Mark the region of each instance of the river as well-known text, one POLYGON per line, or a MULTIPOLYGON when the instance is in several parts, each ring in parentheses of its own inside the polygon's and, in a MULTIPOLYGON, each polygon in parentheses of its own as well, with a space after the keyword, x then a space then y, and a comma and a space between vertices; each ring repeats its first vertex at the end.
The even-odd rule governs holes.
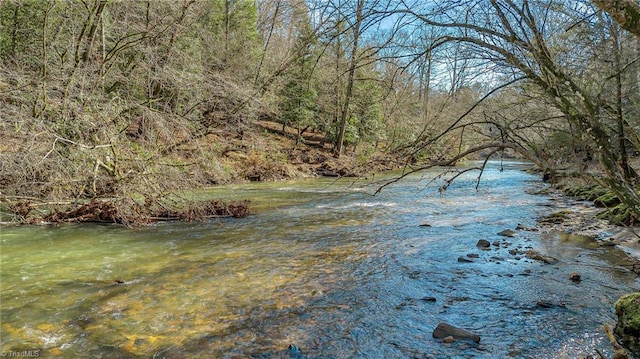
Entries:
POLYGON ((432 180, 442 169, 412 175, 372 196, 379 184, 371 179, 322 179, 277 183, 259 183, 213 189, 205 195, 251 199, 258 212, 244 219, 223 219, 190 223, 164 223, 133 230, 113 225, 83 224, 2 228, 0 234, 0 335, 2 356, 22 354, 50 358, 536 358, 575 358, 600 353, 612 357, 611 346, 603 333, 603 324, 614 324, 613 304, 619 295, 640 289, 640 279, 621 264, 627 254, 613 247, 601 247, 591 239, 558 233, 520 230, 512 237, 500 237, 497 232, 518 227, 536 228, 536 217, 550 213, 549 198, 532 193, 544 186, 538 178, 522 171, 524 164, 495 162, 489 166, 476 190, 477 171, 460 176, 444 193, 437 190, 443 179, 432 180), (447 322, 481 335, 480 344, 463 340, 447 344, 431 336, 439 322, 447 322), (553 265, 526 258, 522 253, 529 248, 559 260, 553 265), (499 243, 488 251, 475 247, 479 238, 499 243), (582 282, 569 281, 570 272, 581 273, 582 282))

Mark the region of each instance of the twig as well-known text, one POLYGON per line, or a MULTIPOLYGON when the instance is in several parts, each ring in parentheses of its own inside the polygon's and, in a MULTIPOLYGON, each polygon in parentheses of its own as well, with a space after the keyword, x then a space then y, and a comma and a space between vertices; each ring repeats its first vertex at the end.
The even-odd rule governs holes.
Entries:
POLYGON ((100 145, 96 145, 90 146, 79 143, 62 137, 58 135, 53 135, 55 136, 55 140, 52 144, 52 148, 45 155, 41 160, 40 163, 41 163, 55 150, 56 144, 59 140, 66 143, 75 145, 81 148, 85 149, 89 149, 106 148, 113 147, 112 144, 100 145))

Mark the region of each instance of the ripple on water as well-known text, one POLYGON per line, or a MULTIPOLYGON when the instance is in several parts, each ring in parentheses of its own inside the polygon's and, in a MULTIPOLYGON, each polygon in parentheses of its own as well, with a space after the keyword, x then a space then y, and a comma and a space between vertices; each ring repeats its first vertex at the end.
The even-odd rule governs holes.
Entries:
POLYGON ((291 343, 307 358, 352 357, 383 358, 426 357, 460 357, 571 358, 594 354, 596 348, 609 355, 608 342, 601 332, 602 325, 613 321, 612 304, 619 293, 639 288, 638 278, 614 263, 622 252, 556 236, 523 231, 507 239, 496 234, 503 229, 514 229, 518 223, 532 227, 545 199, 523 192, 531 177, 508 167, 501 173, 496 164, 484 173, 479 191, 475 191, 476 175, 463 176, 443 194, 425 187, 419 176, 394 184, 375 197, 349 183, 312 182, 262 185, 233 188, 233 196, 250 195, 271 208, 242 220, 163 224, 133 231, 111 226, 71 226, 10 229, 2 232, 0 326, 3 350, 41 348, 60 357, 150 357, 157 353, 179 357, 290 357, 291 343), (443 321, 477 332, 483 337, 480 344, 461 342, 444 344, 430 337, 434 327, 443 321), (530 247, 558 259, 557 265, 547 265, 508 253, 509 249, 530 247), (485 252, 475 246, 479 238, 500 243, 485 252), (581 283, 570 282, 567 275, 575 270, 584 277, 581 283), (468 254, 477 254, 469 264, 457 261, 468 254))

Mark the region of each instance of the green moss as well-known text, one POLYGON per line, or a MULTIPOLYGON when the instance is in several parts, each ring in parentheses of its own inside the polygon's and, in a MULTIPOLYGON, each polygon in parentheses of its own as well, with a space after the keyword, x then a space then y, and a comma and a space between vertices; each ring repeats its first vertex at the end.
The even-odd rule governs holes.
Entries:
POLYGON ((622 296, 616 302, 614 306, 615 311, 618 318, 617 324, 615 329, 615 333, 621 340, 623 345, 630 351, 636 354, 640 354, 640 291, 622 296))
POLYGON ((616 206, 620 204, 621 203, 618 197, 611 191, 608 191, 593 200, 594 204, 598 207, 605 207, 607 208, 616 206))
POLYGON ((592 185, 588 186, 573 186, 565 188, 563 192, 567 196, 574 197, 581 200, 586 200, 593 201, 602 196, 608 193, 608 191, 602 187, 598 185, 592 185))
POLYGON ((572 213, 571 211, 565 210, 560 210, 562 211, 555 212, 547 216, 546 218, 559 218, 566 219, 570 213, 572 213))
POLYGON ((618 325, 624 328, 626 333, 633 333, 640 334, 640 292, 635 292, 637 293, 628 294, 621 297, 617 300, 614 306, 615 311, 618 317, 618 325))
POLYGON ((616 225, 622 226, 635 225, 639 223, 639 221, 635 214, 625 204, 619 204, 614 207, 606 210, 598 214, 597 217, 598 218, 606 220, 610 223, 616 225))
POLYGON ((608 221, 612 224, 625 226, 638 224, 640 222, 636 215, 625 205, 623 205, 617 195, 612 191, 606 189, 599 185, 583 185, 581 186, 571 186, 564 189, 563 193, 567 196, 574 197, 580 200, 592 201, 596 207, 602 207, 607 209, 598 214, 597 217, 608 221))

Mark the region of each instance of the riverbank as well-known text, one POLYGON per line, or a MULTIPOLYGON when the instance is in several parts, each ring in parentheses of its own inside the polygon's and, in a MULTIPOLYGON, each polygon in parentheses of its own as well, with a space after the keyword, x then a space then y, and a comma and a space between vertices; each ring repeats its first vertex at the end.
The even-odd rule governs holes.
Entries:
MULTIPOLYGON (((587 238, 595 242, 598 247, 615 247, 627 254, 627 258, 621 258, 610 264, 614 268, 631 271, 640 277, 640 228, 633 226, 622 226, 613 224, 601 214, 608 209, 597 206, 594 202, 566 194, 575 192, 576 187, 575 183, 569 183, 565 180, 545 189, 539 193, 550 197, 547 205, 552 213, 537 220, 540 231, 550 233, 561 233, 569 238, 587 238)), ((615 352, 613 358, 625 359, 634 357, 631 353, 638 350, 637 341, 637 324, 631 324, 630 318, 638 313, 633 312, 637 306, 625 306, 627 312, 623 313, 622 296, 614 304, 617 320, 615 325, 604 324, 604 330, 615 352)), ((578 271, 570 274, 570 280, 581 281, 581 275, 578 271)), ((627 296, 637 296, 637 290, 629 289, 627 296)), ((600 358, 605 357, 598 351, 600 358)))
POLYGON ((548 187, 540 193, 550 197, 548 205, 551 211, 550 215, 538 219, 538 223, 542 231, 549 232, 558 232, 593 238, 601 246, 617 246, 635 260, 630 263, 630 269, 640 275, 640 227, 625 227, 611 224, 608 220, 598 217, 605 209, 594 206, 593 202, 578 199, 565 195, 559 187, 548 187))
MULTIPOLYGON (((245 183, 253 181, 267 182, 316 177, 356 177, 394 169, 403 165, 402 159, 388 155, 382 146, 367 150, 350 146, 339 157, 333 154, 330 142, 322 131, 309 129, 303 131, 271 121, 259 121, 240 130, 232 126, 218 128, 202 138, 196 148, 187 144, 173 148, 170 152, 141 164, 131 159, 125 159, 115 150, 96 160, 94 167, 83 158, 78 159, 77 166, 84 169, 82 173, 66 174, 61 163, 54 169, 39 169, 24 175, 22 166, 6 165, 13 162, 9 160, 0 163, 5 165, 0 175, 0 221, 7 223, 32 224, 72 222, 106 222, 137 226, 160 220, 181 219, 194 220, 216 216, 242 216, 251 210, 242 203, 231 203, 220 197, 215 204, 195 202, 191 195, 184 195, 220 185, 245 183), (36 173, 47 173, 36 180, 28 177, 36 173)), ((0 152, 8 158, 19 157, 24 141, 15 137, 0 145, 0 152)), ((50 157, 51 149, 40 148, 43 158, 50 157)))

